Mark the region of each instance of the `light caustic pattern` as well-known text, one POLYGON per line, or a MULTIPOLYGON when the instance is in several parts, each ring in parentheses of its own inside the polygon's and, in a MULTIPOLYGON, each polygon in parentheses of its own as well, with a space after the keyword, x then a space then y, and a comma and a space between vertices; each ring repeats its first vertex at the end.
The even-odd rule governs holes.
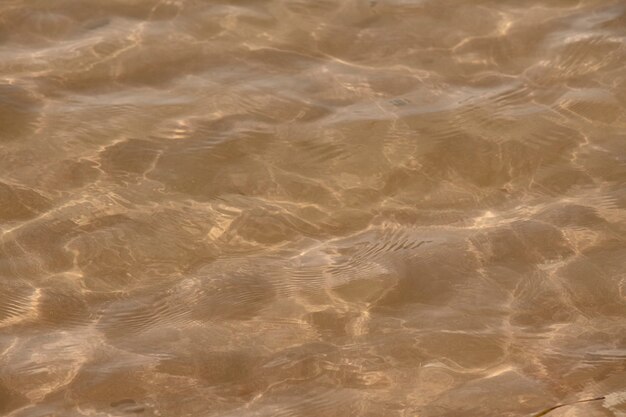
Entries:
POLYGON ((626 416, 626 2, 619 0, 237 0, 3 0, 0 4, 0 415, 14 417, 89 416, 328 417, 626 416))

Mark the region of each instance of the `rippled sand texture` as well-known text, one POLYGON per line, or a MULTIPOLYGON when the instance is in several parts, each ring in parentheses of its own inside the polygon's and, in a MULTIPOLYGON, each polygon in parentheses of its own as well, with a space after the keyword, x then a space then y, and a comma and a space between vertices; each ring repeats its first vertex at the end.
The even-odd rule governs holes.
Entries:
POLYGON ((549 411, 552 416, 626 416, 626 3, 620 1, 526 0, 274 0, 270 1, 132 0, 1 0, 0 15, 0 415, 15 417, 73 416, 376 417, 532 416, 560 404, 605 397, 549 411))

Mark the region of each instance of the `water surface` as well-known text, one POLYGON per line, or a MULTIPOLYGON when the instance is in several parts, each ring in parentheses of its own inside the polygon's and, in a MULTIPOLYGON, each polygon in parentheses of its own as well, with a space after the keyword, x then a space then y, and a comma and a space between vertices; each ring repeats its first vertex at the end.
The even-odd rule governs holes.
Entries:
POLYGON ((605 397, 553 409, 548 416, 626 416, 626 2, 619 0, 266 0, 2 0, 0 7, 0 415, 15 417, 73 416, 252 417, 422 417, 533 416, 558 405, 605 397))

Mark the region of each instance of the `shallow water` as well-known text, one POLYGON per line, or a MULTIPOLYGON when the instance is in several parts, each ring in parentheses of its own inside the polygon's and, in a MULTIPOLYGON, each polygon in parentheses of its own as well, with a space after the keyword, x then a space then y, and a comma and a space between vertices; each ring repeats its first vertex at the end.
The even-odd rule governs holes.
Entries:
POLYGON ((0 4, 0 415, 19 417, 70 416, 330 416, 397 417, 533 416, 560 404, 605 397, 552 409, 550 416, 626 416, 626 2, 605 0, 315 0, 228 1, 170 0, 3 0, 0 4))

